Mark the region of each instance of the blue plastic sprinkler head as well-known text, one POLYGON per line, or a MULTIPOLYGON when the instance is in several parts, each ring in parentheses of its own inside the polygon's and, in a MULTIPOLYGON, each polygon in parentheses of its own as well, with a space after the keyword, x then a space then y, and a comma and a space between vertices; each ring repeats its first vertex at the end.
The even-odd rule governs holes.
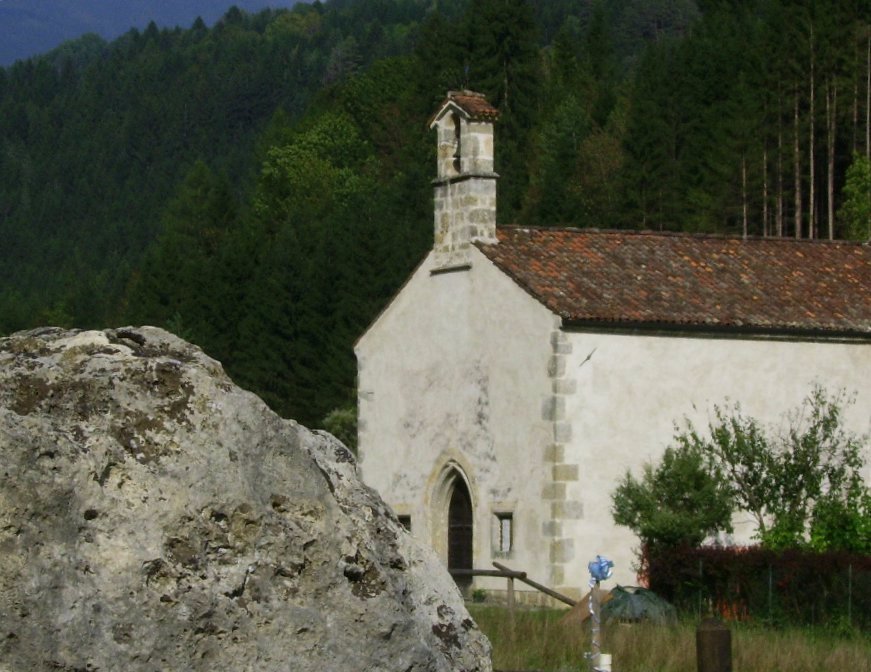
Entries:
POLYGON ((597 555, 595 560, 591 561, 588 566, 592 579, 597 582, 603 581, 609 579, 612 574, 612 568, 614 567, 614 563, 610 560, 602 556, 597 555))

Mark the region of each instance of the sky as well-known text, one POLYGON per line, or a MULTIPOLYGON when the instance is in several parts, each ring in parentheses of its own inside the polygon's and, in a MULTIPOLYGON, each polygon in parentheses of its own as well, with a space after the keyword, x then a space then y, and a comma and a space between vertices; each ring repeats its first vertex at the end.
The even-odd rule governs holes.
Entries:
POLYGON ((152 19, 160 27, 190 26, 199 15, 210 26, 233 5, 252 13, 267 7, 290 7, 298 0, 0 0, 0 66, 7 67, 17 60, 27 58, 50 50, 67 40, 74 39, 88 32, 96 33, 108 40, 115 39, 133 27, 144 29, 152 19))

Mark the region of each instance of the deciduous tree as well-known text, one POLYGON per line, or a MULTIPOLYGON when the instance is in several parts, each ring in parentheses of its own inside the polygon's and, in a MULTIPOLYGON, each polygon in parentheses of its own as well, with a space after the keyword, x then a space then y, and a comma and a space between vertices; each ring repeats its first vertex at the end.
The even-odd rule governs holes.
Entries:
POLYGON ((706 537, 722 531, 731 531, 732 498, 729 490, 718 473, 711 469, 704 453, 688 442, 679 442, 676 446, 667 448, 660 463, 655 467, 649 463, 645 465, 640 480, 627 472, 612 497, 612 513, 616 523, 630 528, 637 534, 644 547, 651 549, 663 546, 699 545, 706 537))
POLYGON ((822 550, 832 549, 865 552, 869 545, 868 531, 871 527, 871 491, 862 476, 867 439, 844 428, 843 411, 849 401, 843 393, 832 396, 816 386, 801 406, 786 414, 786 430, 779 432, 766 428, 758 420, 743 413, 740 406, 716 407, 706 432, 698 432, 689 421, 679 432, 658 466, 646 465, 640 482, 628 474, 613 495, 615 522, 632 528, 645 544, 698 543, 717 530, 728 530, 728 518, 733 510, 749 513, 755 520, 759 542, 770 548, 810 546, 822 550))

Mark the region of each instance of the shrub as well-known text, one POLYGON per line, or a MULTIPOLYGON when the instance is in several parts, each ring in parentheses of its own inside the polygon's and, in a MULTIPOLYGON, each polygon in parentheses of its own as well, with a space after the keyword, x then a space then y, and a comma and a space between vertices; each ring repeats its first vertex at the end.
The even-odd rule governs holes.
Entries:
POLYGON ((800 549, 774 550, 757 546, 741 548, 659 548, 646 556, 644 566, 649 587, 682 611, 702 615, 710 613, 732 620, 750 620, 777 624, 828 625, 846 622, 855 627, 871 630, 871 556, 838 552, 819 553, 800 549))

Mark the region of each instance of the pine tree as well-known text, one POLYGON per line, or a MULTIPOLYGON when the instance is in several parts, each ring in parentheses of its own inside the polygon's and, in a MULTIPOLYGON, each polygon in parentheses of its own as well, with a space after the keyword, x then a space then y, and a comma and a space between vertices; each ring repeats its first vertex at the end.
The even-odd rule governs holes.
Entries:
POLYGON ((223 332, 217 328, 221 324, 220 313, 226 304, 220 292, 221 284, 216 282, 217 261, 225 244, 225 238, 237 222, 237 207, 226 178, 216 175, 204 162, 197 162, 162 217, 162 232, 146 259, 129 296, 129 314, 134 322, 164 325, 184 325, 187 337, 213 352, 222 350, 219 341, 223 332))
POLYGON ((466 25, 468 86, 486 94, 490 102, 498 108, 502 114, 497 130, 499 149, 496 155, 496 168, 500 175, 500 208, 497 215, 501 221, 513 221, 520 207, 528 181, 528 164, 527 153, 530 129, 538 112, 540 72, 536 28, 531 8, 527 0, 471 0, 465 17, 466 25))
POLYGON ((846 238, 854 240, 867 241, 871 240, 871 160, 855 152, 852 163, 847 172, 845 185, 843 189, 844 200, 838 213, 839 225, 842 229, 846 238))

